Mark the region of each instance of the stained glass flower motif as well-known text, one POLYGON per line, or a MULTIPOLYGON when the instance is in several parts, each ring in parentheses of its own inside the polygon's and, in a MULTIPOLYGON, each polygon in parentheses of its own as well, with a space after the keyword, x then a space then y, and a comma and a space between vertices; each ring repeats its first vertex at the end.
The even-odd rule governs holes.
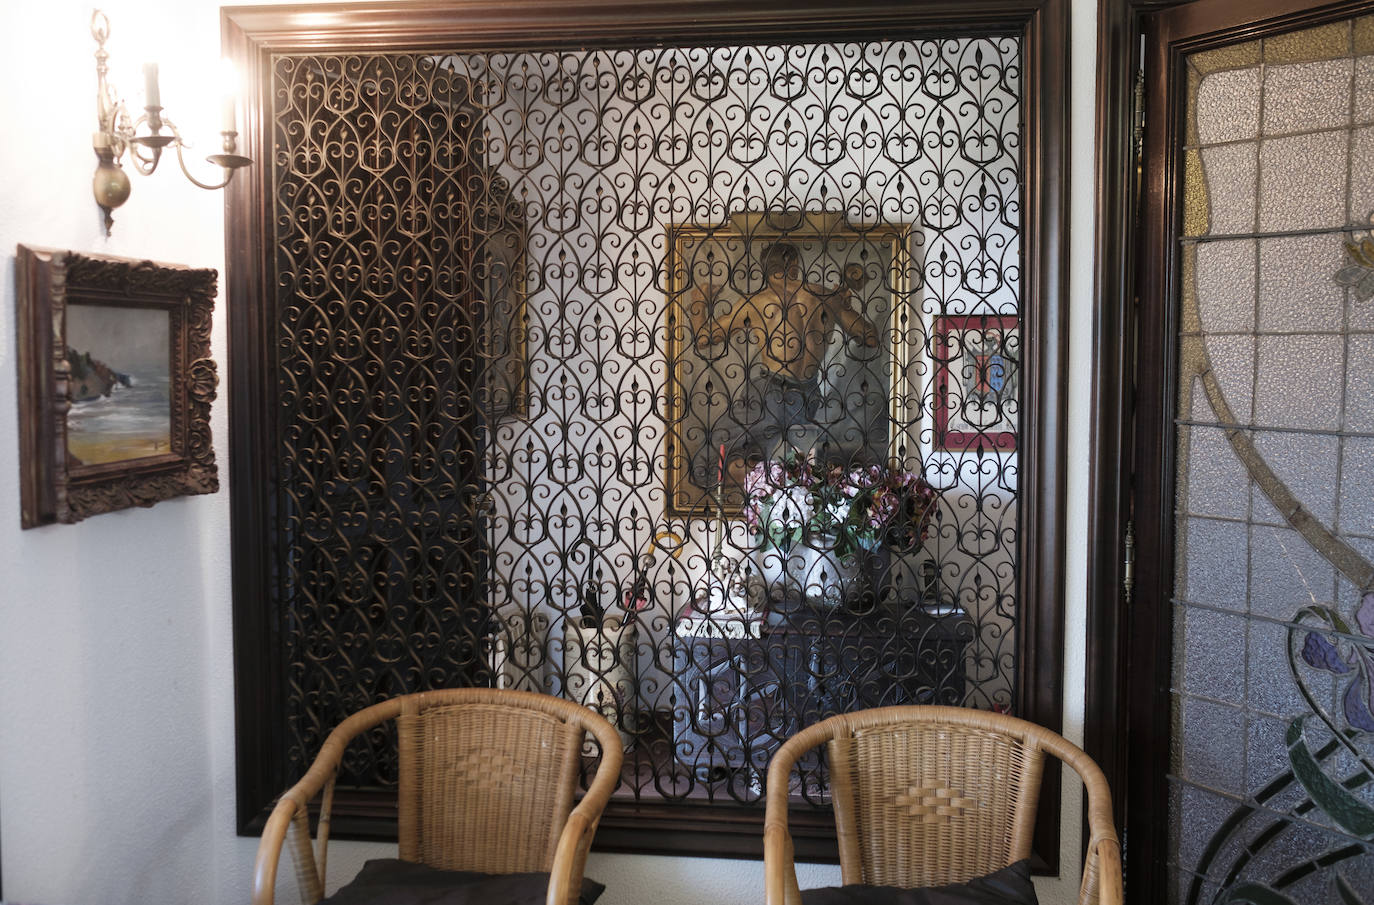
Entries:
POLYGON ((1339 270, 1334 277, 1336 282, 1351 289, 1356 299, 1360 301, 1366 301, 1374 297, 1374 238, 1366 237, 1361 240, 1344 243, 1351 263, 1339 270))
POLYGON ((1338 621, 1330 627, 1340 633, 1335 639, 1323 633, 1310 631, 1304 640, 1301 655, 1308 666, 1344 677, 1353 674, 1342 696, 1342 707, 1346 722, 1351 729, 1374 732, 1374 590, 1364 594, 1355 615, 1358 634, 1351 632, 1349 627, 1338 621))

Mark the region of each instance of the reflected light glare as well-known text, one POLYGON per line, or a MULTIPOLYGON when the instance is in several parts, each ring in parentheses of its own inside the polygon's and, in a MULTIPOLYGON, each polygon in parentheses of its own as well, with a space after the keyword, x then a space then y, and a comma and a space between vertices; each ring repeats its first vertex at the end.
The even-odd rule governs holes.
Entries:
POLYGON ((226 58, 221 58, 219 62, 219 92, 221 100, 221 132, 237 132, 237 99, 240 88, 237 70, 232 61, 226 58))
POLYGON ((217 85, 218 93, 222 95, 232 95, 236 97, 242 89, 237 68, 232 60, 221 57, 218 64, 217 85))

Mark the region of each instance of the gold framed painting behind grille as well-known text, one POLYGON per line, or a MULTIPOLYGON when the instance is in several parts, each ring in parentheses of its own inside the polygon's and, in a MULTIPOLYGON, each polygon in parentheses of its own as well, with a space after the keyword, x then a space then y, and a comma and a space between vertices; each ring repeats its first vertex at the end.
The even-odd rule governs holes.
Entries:
POLYGON ((854 226, 833 213, 769 212, 738 214, 721 226, 677 225, 667 229, 665 325, 667 358, 665 470, 669 516, 738 514, 745 474, 757 461, 799 455, 829 463, 885 462, 917 447, 907 439, 920 409, 910 390, 924 343, 910 288, 914 281, 909 225, 854 226))

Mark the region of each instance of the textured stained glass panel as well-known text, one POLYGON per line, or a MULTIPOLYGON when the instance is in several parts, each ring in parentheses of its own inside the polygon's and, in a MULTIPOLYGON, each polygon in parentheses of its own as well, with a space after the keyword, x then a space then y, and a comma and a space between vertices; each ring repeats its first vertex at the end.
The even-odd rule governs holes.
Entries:
POLYGON ((1359 535, 1374 488, 1374 445, 1364 435, 1372 301, 1359 298, 1358 244, 1369 230, 1367 159, 1356 123, 1363 108, 1358 30, 1345 21, 1190 57, 1189 142, 1212 165, 1186 175, 1187 210, 1208 212, 1207 226, 1185 231, 1180 299, 1179 499, 1174 766, 1172 803, 1172 895, 1183 905, 1245 901, 1281 905, 1367 902, 1374 887, 1374 685, 1374 545, 1359 535), (1210 144, 1254 138, 1258 132, 1257 171, 1238 164, 1250 143, 1210 144))
POLYGON ((1208 195, 1211 217, 1211 232, 1222 235, 1254 232, 1257 201, 1253 192, 1248 190, 1255 183, 1259 143, 1251 141, 1203 148, 1201 154, 1207 185, 1213 187, 1208 195))
POLYGON ((1342 398, 1341 383, 1344 373, 1344 342, 1340 336, 1305 333, 1261 334, 1258 339, 1258 359, 1255 395, 1255 423, 1268 427, 1319 430, 1334 430, 1338 425, 1342 398))
MULTIPOLYGON (((1248 479, 1242 466, 1229 453, 1229 445, 1225 432, 1217 428, 1194 427, 1190 430, 1191 450, 1189 457, 1186 488, 1188 513, 1198 515, 1243 520, 1247 514, 1245 489, 1248 479)), ((1190 544, 1189 549, 1213 550, 1215 545, 1210 542, 1198 545, 1190 544)), ((1190 569, 1190 576, 1196 578, 1194 570, 1190 569)))
MULTIPOLYGON (((1340 468, 1338 439, 1334 436, 1270 431, 1253 433, 1255 446, 1259 455, 1285 486, 1303 502, 1306 509, 1323 524, 1333 524, 1338 496, 1338 479, 1340 468)), ((1286 519, 1261 491, 1255 499, 1252 521, 1258 524, 1287 524, 1286 519)))
POLYGON ((1289 65, 1266 66, 1264 73, 1264 132, 1271 135, 1284 133, 1338 128, 1347 124, 1350 116, 1350 84, 1354 60, 1347 58, 1289 65))
POLYGON ((1252 68, 1223 70, 1207 78, 1199 88, 1196 103, 1211 114, 1197 118, 1197 133, 1201 145, 1255 139, 1259 131, 1262 84, 1259 72, 1252 68))
POLYGON ((1349 139, 1344 129, 1270 138, 1261 142, 1259 216, 1261 231, 1274 233, 1295 230, 1318 229, 1345 226, 1349 139))
POLYGON ((1260 280, 1258 326, 1262 332, 1340 332, 1344 326, 1345 292, 1330 276, 1344 264, 1345 249, 1331 242, 1328 234, 1279 237, 1261 240, 1259 244, 1260 280))
POLYGON ((1211 332, 1245 332, 1253 330, 1255 320, 1256 276, 1258 265, 1255 241, 1246 239, 1207 242, 1196 247, 1196 271, 1195 286, 1201 323, 1211 332))

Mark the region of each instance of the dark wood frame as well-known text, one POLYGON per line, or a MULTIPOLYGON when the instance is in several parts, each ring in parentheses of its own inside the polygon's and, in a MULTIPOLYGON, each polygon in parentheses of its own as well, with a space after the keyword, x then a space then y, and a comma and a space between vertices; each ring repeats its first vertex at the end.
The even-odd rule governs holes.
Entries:
MULTIPOLYGON (((1021 433, 1023 503, 1019 515, 1021 597, 1026 615, 1018 630, 1016 713, 1055 730, 1062 726, 1065 498, 1068 26, 1068 0, 861 0, 852 4, 804 0, 782 5, 766 0, 687 0, 670 4, 641 0, 551 4, 534 0, 476 0, 447 4, 405 0, 336 5, 229 7, 222 10, 223 49, 246 75, 249 97, 244 114, 243 152, 257 160, 268 160, 268 63, 273 52, 619 46, 755 41, 848 40, 1000 33, 1021 37, 1023 66, 1023 343, 1035 353, 1023 376, 1025 424, 1021 433)), ((270 167, 261 166, 229 185, 226 227, 230 341, 233 607, 235 642, 238 830, 249 835, 260 832, 270 801, 286 787, 282 763, 270 763, 263 752, 281 749, 281 641, 266 611, 270 574, 262 528, 271 525, 265 492, 275 400, 267 380, 275 337, 261 300, 271 297, 270 167)), ((761 854, 762 811, 612 802, 600 824, 598 850, 757 857, 761 854)), ((351 801, 342 792, 336 802, 335 835, 385 839, 395 828, 390 806, 366 794, 351 801)), ((834 859, 833 825, 827 814, 798 815, 792 824, 798 859, 834 859)), ((1044 784, 1038 845, 1046 870, 1057 870, 1059 843, 1059 772, 1051 770, 1044 784)))
POLYGON ((1176 229, 1180 219, 1181 158, 1176 152, 1182 120, 1181 92, 1174 90, 1183 55, 1345 17, 1369 2, 1352 0, 1317 7, 1308 0, 1251 0, 1225 8, 1226 0, 1100 0, 1098 26, 1096 295, 1091 500, 1085 750, 1101 764, 1113 789, 1114 807, 1125 828, 1128 903, 1167 901, 1168 822, 1159 811, 1167 805, 1171 731, 1172 608, 1175 435, 1172 423, 1176 392, 1176 229), (1135 73, 1142 34, 1147 36, 1143 156, 1137 183, 1133 106, 1135 73), (1133 521, 1138 563, 1129 607, 1123 591, 1126 525, 1133 521))
MULTIPOLYGON (((1145 600, 1138 585, 1127 598, 1125 559, 1127 528, 1134 516, 1135 428, 1136 386, 1159 378, 1153 371, 1160 361, 1139 357, 1135 339, 1138 328, 1135 285, 1140 189, 1137 172, 1135 93, 1145 15, 1181 0, 1098 0, 1096 113, 1094 311, 1092 335, 1092 403, 1090 409, 1090 449, 1084 749, 1102 767, 1112 790, 1114 816, 1130 842, 1126 896, 1131 904, 1168 901, 1162 875, 1156 878, 1133 868, 1153 862, 1152 829, 1130 822, 1147 815, 1128 812, 1128 750, 1130 767, 1168 757, 1167 742, 1148 732, 1128 738, 1130 691, 1152 685, 1157 652, 1132 650, 1133 620, 1144 606, 1129 607, 1129 599, 1145 600), (1137 360, 1145 365, 1137 375, 1137 360)), ((1168 799, 1162 790, 1151 786, 1155 806, 1168 799)), ((1130 801, 1144 803, 1152 799, 1131 794, 1130 801)))
MULTIPOLYGON (((951 431, 949 427, 951 365, 955 363, 950 352, 949 334, 955 330, 970 332, 974 330, 1019 330, 1019 318, 1014 315, 937 315, 933 336, 933 346, 935 350, 934 445, 936 450, 960 452, 970 450, 985 452, 1012 453, 1016 451, 1016 431, 979 432, 951 431)), ((1020 395, 1018 387, 1017 398, 1019 402, 1020 395)), ((1018 361, 1018 384, 1020 378, 1018 361)))
POLYGON ((18 245, 17 269, 21 498, 21 524, 24 529, 55 523, 73 523, 88 517, 135 506, 147 506, 182 495, 215 493, 219 486, 209 421, 211 403, 216 396, 217 372, 210 350, 210 332, 217 277, 216 271, 18 245), (163 454, 86 466, 67 453, 67 414, 71 407, 70 366, 67 360, 66 328, 67 306, 76 304, 166 311, 169 316, 170 450, 163 454))

